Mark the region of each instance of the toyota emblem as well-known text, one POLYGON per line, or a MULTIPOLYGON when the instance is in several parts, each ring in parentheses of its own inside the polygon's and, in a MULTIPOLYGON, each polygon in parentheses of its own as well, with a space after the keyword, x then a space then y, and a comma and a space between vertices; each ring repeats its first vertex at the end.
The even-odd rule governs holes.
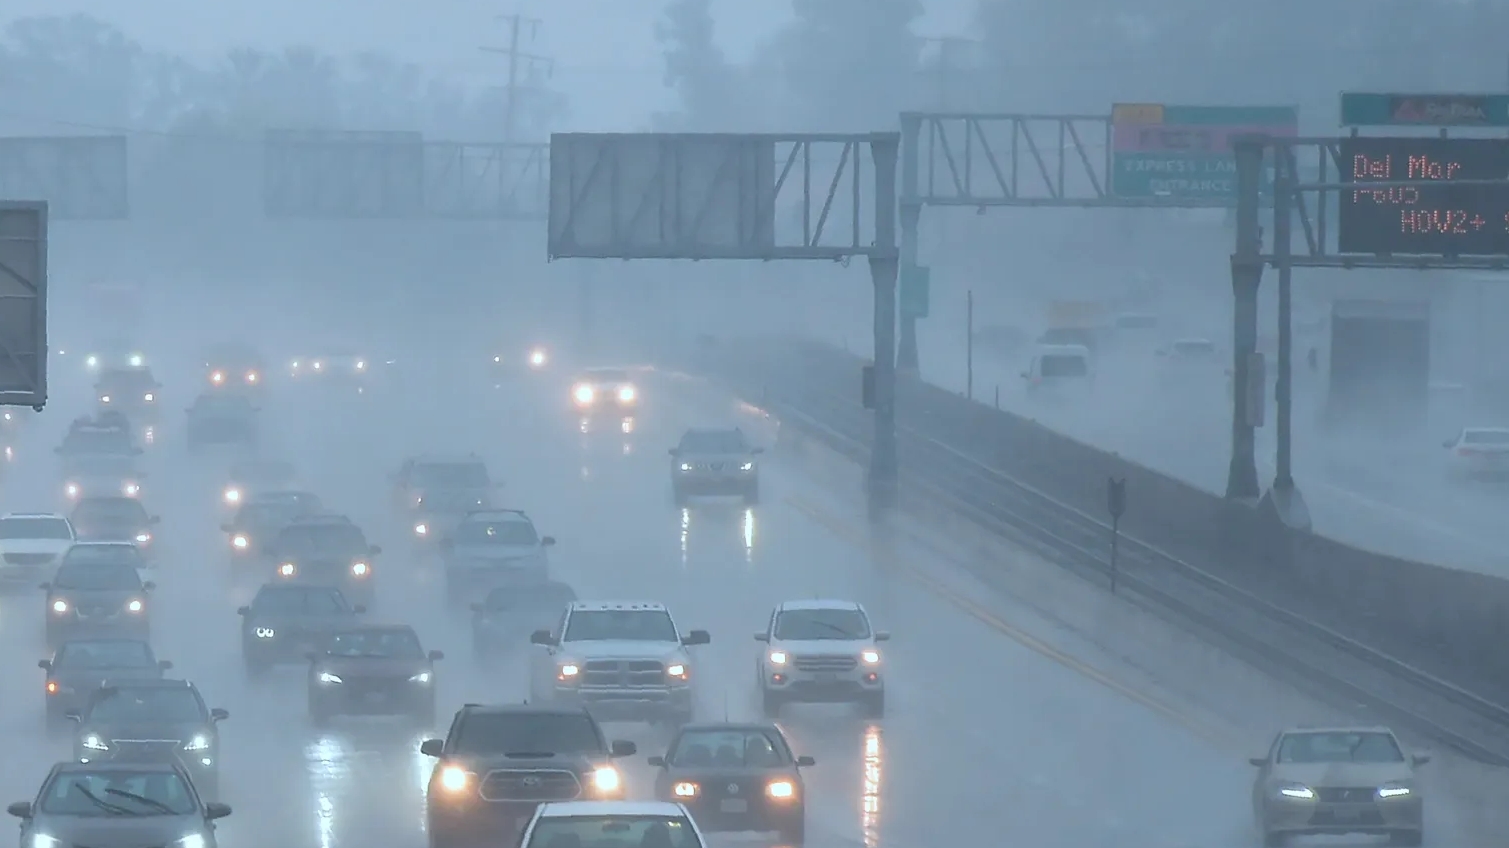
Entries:
POLYGON ((542 779, 537 776, 528 776, 523 779, 523 783, 525 786, 536 787, 542 783, 542 779))
POLYGON ((727 786, 727 792, 730 794, 736 794, 739 790, 738 784, 732 783, 727 786))

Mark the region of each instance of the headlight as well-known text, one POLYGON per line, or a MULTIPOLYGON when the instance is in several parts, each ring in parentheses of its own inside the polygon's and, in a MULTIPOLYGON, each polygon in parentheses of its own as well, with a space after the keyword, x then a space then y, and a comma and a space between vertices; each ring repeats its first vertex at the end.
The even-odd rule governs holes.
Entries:
POLYGON ((152 540, 152 536, 148 533, 140 533, 135 536, 135 541, 139 544, 144 544, 148 543, 152 540))
POLYGON ((788 660, 787 652, 777 650, 775 651, 771 651, 768 656, 770 663, 774 665, 785 665, 788 660))
POLYGON ((91 733, 86 735, 82 738, 81 745, 85 750, 104 751, 109 750, 108 746, 98 734, 91 733))
POLYGON ((673 793, 675 797, 682 798, 691 798, 696 797, 699 792, 699 788, 697 784, 689 782, 677 782, 673 788, 673 793))
POLYGON ((688 670, 685 664, 678 663, 667 666, 667 675, 673 678, 685 681, 688 676, 688 670))
POLYGON ((535 350, 531 352, 529 361, 531 365, 538 367, 544 365, 547 357, 543 350, 535 350))
POLYGON ((752 471, 754 468, 754 462, 745 462, 740 465, 740 470, 746 472, 752 471))
POLYGON ((259 378, 259 374, 254 371, 246 373, 246 382, 254 384, 258 382, 259 378))
POLYGON ((357 370, 365 370, 368 364, 364 361, 357 361, 355 365, 357 370))
POLYGON ((185 746, 185 750, 190 751, 202 751, 210 748, 210 740, 208 735, 204 734, 195 734, 185 746))
POLYGON ((232 538, 232 546, 238 549, 247 549, 249 542, 246 536, 238 534, 232 538))
POLYGON ((150 392, 143 395, 143 400, 149 403, 155 401, 155 394, 150 392))
POLYGON ((219 371, 216 371, 211 374, 211 381, 217 385, 223 383, 225 376, 223 372, 219 371))
POLYGON ((76 484, 71 483, 66 485, 65 489, 66 495, 70 498, 77 498, 80 492, 80 487, 76 484))
POLYGON ((502 359, 501 355, 495 355, 492 362, 500 364, 502 359))
POLYGON ((57 599, 52 604, 51 608, 56 613, 65 613, 69 608, 68 603, 62 599, 57 599))
POLYGON ((340 684, 344 682, 340 676, 327 672, 320 672, 317 678, 320 683, 325 684, 340 684))
POLYGON ((293 577, 297 572, 296 566, 292 563, 286 562, 279 565, 278 574, 284 577, 293 577))
POLYGON ((351 567, 352 574, 357 577, 365 577, 371 572, 368 564, 364 562, 356 562, 351 567))
POLYGON ((1314 800, 1316 796, 1313 790, 1305 786, 1297 784, 1291 784, 1279 787, 1278 794, 1283 797, 1302 800, 1314 800))
POLYGON ((133 613, 139 613, 143 611, 144 605, 140 599, 133 599, 128 602, 127 607, 128 610, 133 613))
POLYGON ((1412 793, 1410 787, 1396 783, 1391 783, 1379 787, 1377 793, 1380 799, 1385 799, 1406 797, 1412 793))
POLYGON ((684 462, 679 464, 679 470, 683 472, 688 472, 692 470, 693 466, 689 463, 684 462))
POLYGON ((109 404, 111 401, 111 397, 108 395, 103 395, 99 397, 102 404, 109 404))
POLYGON ((239 502, 241 498, 241 493, 239 489, 235 488, 229 488, 225 490, 223 497, 226 502, 234 504, 239 502))
POLYGON ((50 680, 46 682, 45 687, 46 692, 50 695, 54 695, 58 693, 60 688, 57 682, 50 680))
POLYGON ((595 769, 592 778, 593 787, 598 791, 605 793, 617 792, 622 786, 621 776, 617 770, 609 765, 595 769))
POLYGON ((421 684, 428 684, 431 682, 432 678, 431 672, 425 671, 413 675, 409 678, 410 682, 421 684))
POLYGON ((458 792, 467 788, 470 782, 471 774, 458 767, 449 765, 442 768, 440 775, 440 783, 443 789, 453 792, 458 792))
POLYGON ((63 843, 59 840, 53 837, 43 834, 37 833, 32 835, 30 839, 29 848, 62 848, 63 843))
POLYGON ((767 786, 767 793, 771 798, 783 800, 793 798, 795 794, 795 786, 790 780, 778 780, 770 782, 767 786))
POLYGON ((254 631, 256 638, 263 639, 270 639, 275 637, 276 633, 275 628, 262 627, 256 627, 254 631))
POLYGON ((174 844, 174 848, 206 848, 207 842, 203 834, 193 833, 185 836, 180 839, 174 844))
POLYGON ((570 663, 560 665, 558 675, 558 679, 563 680, 570 680, 579 676, 580 670, 578 665, 570 663))
POLYGON ((623 402, 632 402, 636 397, 636 391, 634 387, 630 386, 624 386, 619 389, 618 396, 619 400, 623 402))
POLYGON ((578 385, 574 391, 574 396, 577 402, 583 404, 589 404, 594 400, 595 392, 591 386, 587 385, 578 385))
POLYGON ((312 366, 314 370, 322 370, 323 362, 315 361, 312 366))
POLYGON ((123 485, 122 490, 124 495, 128 497, 134 497, 140 493, 140 486, 135 483, 129 482, 124 484, 123 485))
POLYGON ((870 665, 878 664, 880 660, 880 656, 877 650, 871 649, 867 649, 861 652, 861 659, 865 664, 870 665))
POLYGON ((95 356, 91 355, 86 358, 86 366, 90 368, 96 368, 99 364, 99 359, 95 356))
POLYGON ((417 536, 423 536, 427 535, 428 531, 427 525, 423 523, 415 524, 414 531, 417 536))

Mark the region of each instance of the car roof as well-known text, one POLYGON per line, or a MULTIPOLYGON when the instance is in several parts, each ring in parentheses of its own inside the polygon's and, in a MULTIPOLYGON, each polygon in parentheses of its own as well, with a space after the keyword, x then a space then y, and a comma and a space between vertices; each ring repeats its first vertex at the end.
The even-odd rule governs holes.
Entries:
POLYGON ((569 611, 597 611, 620 610, 667 611, 667 607, 663 603, 638 601, 575 601, 568 604, 569 611))
POLYGON ((488 715, 492 714, 505 715, 519 714, 538 715, 562 715, 591 716, 584 707, 546 704, 509 703, 489 704, 467 703, 463 705, 462 712, 469 714, 477 714, 488 715))
POLYGON ((539 807, 539 817, 550 818, 603 815, 643 816, 650 817, 689 817, 687 811, 681 804, 669 802, 649 801, 571 801, 545 803, 539 807))
POLYGON ((778 607, 778 611, 793 610, 847 610, 864 611, 863 606, 853 601, 837 599, 803 599, 782 602, 778 607))
POLYGON ((781 735, 779 728, 772 722, 703 722, 683 725, 680 729, 681 733, 697 731, 705 732, 710 731, 729 731, 742 732, 746 731, 763 732, 771 732, 781 735))
POLYGON ((475 510, 467 513, 462 520, 466 521, 473 520, 485 521, 489 520, 498 521, 514 521, 522 523, 532 523, 531 518, 521 509, 490 508, 481 510, 475 510))
POLYGON ((1394 732, 1388 727, 1380 725, 1338 726, 1319 725, 1317 726, 1296 726, 1285 729, 1280 735, 1331 733, 1379 733, 1394 736, 1394 732))
POLYGON ((67 522, 67 517, 61 514, 55 513, 37 513, 13 512, 0 515, 0 521, 15 519, 49 519, 67 522))
POLYGON ((126 761, 92 760, 87 763, 72 761, 60 761, 54 767, 55 771, 64 774, 102 772, 141 772, 184 773, 183 768, 178 762, 171 760, 144 760, 126 761))

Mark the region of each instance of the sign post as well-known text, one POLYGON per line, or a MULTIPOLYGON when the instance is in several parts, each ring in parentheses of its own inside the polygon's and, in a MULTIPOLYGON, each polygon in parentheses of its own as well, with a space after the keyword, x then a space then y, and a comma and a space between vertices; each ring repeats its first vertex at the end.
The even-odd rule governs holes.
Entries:
MULTIPOLYGON (((1161 104, 1115 104, 1112 109, 1112 187, 1117 198, 1177 198, 1203 202, 1213 207, 1235 206, 1237 194, 1236 169, 1232 139, 1249 133, 1291 138, 1298 134, 1298 108, 1290 107, 1173 106, 1161 104)), ((1265 173, 1264 190, 1271 195, 1272 175, 1265 173)))

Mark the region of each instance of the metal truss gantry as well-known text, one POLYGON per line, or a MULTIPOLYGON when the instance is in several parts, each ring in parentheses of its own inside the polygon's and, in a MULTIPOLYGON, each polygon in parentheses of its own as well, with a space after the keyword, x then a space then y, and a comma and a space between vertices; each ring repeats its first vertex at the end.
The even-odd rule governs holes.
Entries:
POLYGON ((0 200, 21 201, 46 201, 51 220, 120 220, 129 217, 129 188, 127 140, 125 136, 61 136, 57 137, 18 137, 0 138, 0 200))

